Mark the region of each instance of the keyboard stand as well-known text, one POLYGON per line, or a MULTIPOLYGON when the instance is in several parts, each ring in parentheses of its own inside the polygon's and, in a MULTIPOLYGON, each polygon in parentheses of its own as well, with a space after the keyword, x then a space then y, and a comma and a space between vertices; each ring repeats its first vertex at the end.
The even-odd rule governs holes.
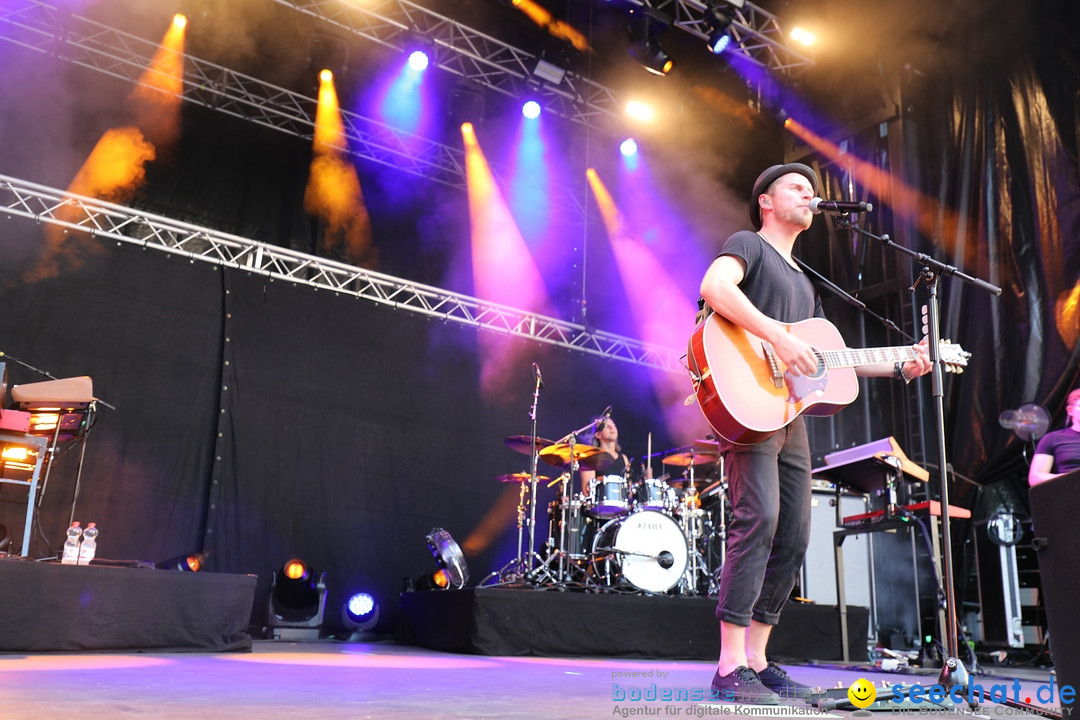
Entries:
POLYGON ((28 556, 29 552, 30 540, 39 481, 42 466, 45 461, 49 442, 47 438, 4 429, 0 429, 0 446, 4 447, 17 446, 29 446, 36 452, 36 461, 29 480, 21 480, 0 476, 0 483, 5 483, 24 486, 28 487, 28 495, 21 551, 21 556, 28 556))

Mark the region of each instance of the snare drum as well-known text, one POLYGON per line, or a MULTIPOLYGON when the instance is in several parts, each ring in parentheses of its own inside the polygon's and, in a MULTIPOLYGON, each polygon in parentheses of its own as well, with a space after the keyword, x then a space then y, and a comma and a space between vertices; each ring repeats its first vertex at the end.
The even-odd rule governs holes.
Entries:
POLYGON ((636 501, 639 509, 667 512, 671 510, 676 503, 675 490, 663 480, 655 478, 646 478, 636 489, 636 501))
POLYGON ((600 518, 610 518, 622 516, 628 514, 630 510, 629 491, 627 480, 623 476, 611 475, 610 476, 594 477, 590 482, 590 514, 600 518))

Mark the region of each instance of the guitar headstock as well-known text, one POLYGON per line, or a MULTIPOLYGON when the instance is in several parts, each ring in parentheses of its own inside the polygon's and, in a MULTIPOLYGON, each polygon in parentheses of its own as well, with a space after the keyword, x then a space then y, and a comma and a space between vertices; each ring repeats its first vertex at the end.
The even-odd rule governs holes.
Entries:
POLYGON ((950 340, 942 339, 939 344, 939 357, 944 371, 961 374, 967 366, 971 353, 964 350, 959 344, 955 344, 950 340))

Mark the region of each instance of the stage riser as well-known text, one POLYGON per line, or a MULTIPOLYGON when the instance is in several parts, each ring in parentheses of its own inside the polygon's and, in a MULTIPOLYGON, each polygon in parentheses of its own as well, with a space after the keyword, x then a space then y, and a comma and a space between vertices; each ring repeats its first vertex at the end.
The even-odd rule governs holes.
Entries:
MULTIPOLYGON (((586 593, 497 588, 480 588, 463 590, 402 593, 402 617, 397 638, 405 643, 442 651, 495 656, 589 656, 703 660, 714 660, 718 657, 719 639, 715 599, 586 593)), ((838 612, 835 607, 789 603, 770 639, 769 654, 773 659, 804 660, 838 660, 842 658, 838 612)), ((856 661, 867 657, 868 609, 849 605, 849 656, 856 661)))
POLYGON ((251 650, 251 638, 247 631, 251 616, 256 577, 249 575, 214 573, 192 573, 123 567, 71 566, 4 558, 0 565, 0 652, 175 650, 226 651, 251 650))

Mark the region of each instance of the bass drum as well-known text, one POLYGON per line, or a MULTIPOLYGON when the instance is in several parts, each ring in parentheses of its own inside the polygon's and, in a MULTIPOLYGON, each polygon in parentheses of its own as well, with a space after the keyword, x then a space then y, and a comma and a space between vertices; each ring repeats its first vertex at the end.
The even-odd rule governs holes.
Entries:
POLYGON ((598 577, 610 576, 603 566, 610 564, 615 567, 624 580, 635 587, 646 592, 663 593, 675 586, 685 573, 688 561, 688 546, 685 536, 677 523, 667 515, 656 511, 640 511, 626 517, 611 520, 598 531, 593 543, 593 568, 598 577))

